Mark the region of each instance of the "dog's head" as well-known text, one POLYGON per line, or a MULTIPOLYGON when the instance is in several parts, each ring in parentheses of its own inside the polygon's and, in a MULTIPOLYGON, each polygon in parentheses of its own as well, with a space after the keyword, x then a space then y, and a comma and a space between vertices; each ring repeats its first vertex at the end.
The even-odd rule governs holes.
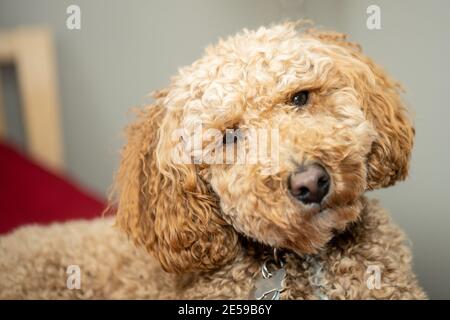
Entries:
POLYGON ((314 31, 297 32, 295 24, 286 23, 269 28, 243 32, 207 49, 204 57, 182 70, 171 82, 170 88, 155 93, 155 103, 141 111, 138 120, 128 128, 128 140, 117 177, 118 203, 117 224, 135 241, 157 257, 166 271, 178 272, 213 269, 229 262, 239 250, 238 234, 275 247, 289 249, 300 254, 315 252, 327 243, 335 230, 343 230, 348 223, 356 220, 361 210, 361 195, 367 190, 390 186, 407 176, 414 131, 399 95, 399 86, 387 76, 383 70, 362 54, 358 46, 346 41, 344 35, 314 31))

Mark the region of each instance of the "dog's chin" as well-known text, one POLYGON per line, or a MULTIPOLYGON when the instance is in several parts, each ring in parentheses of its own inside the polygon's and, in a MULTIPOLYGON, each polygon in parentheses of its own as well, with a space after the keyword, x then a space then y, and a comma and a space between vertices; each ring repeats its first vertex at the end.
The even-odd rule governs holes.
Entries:
POLYGON ((355 199, 351 204, 334 207, 326 206, 321 206, 317 204, 304 206, 299 214, 302 214, 305 220, 286 233, 287 237, 279 245, 300 255, 309 254, 316 254, 326 247, 336 234, 345 230, 351 223, 356 221, 360 216, 362 205, 361 201, 355 199))
POLYGON ((285 214, 282 219, 275 219, 264 216, 260 216, 251 222, 244 219, 253 216, 250 214, 246 215, 235 212, 224 214, 224 219, 234 227, 237 232, 249 238, 261 243, 284 250, 289 250, 299 255, 310 254, 315 254, 322 250, 332 239, 336 233, 343 230, 352 222, 358 219, 363 204, 358 199, 346 204, 336 205, 336 202, 325 202, 321 205, 317 204, 300 205, 296 204, 292 206, 287 210, 284 210, 285 214))
POLYGON ((304 205, 303 206, 297 213, 295 214, 300 215, 305 219, 310 220, 314 220, 316 216, 330 214, 330 209, 319 204, 315 203, 312 204, 304 205))

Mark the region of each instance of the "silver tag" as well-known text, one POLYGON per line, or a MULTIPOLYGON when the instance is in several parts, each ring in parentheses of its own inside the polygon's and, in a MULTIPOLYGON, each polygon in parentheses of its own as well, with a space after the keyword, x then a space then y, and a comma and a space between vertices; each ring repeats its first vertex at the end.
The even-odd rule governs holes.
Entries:
POLYGON ((250 293, 250 298, 258 300, 280 300, 280 295, 283 290, 283 282, 287 273, 283 267, 271 273, 267 272, 266 263, 263 267, 262 277, 257 280, 254 287, 250 293))

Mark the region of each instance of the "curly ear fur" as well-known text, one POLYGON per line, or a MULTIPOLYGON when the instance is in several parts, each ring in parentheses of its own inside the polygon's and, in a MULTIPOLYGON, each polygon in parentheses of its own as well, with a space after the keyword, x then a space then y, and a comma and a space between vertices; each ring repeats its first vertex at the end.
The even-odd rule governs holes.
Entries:
POLYGON ((371 64, 372 69, 376 77, 376 85, 367 94, 363 99, 364 106, 368 119, 371 120, 378 134, 378 138, 373 143, 371 152, 368 159, 368 188, 373 189, 391 186, 397 181, 407 178, 415 131, 410 119, 406 108, 400 98, 400 86, 394 82, 379 68, 371 64))
POLYGON ((371 152, 368 157, 368 167, 367 188, 371 190, 391 186, 397 181, 404 180, 407 176, 415 132, 407 111, 400 97, 401 86, 390 78, 387 74, 370 59, 362 54, 362 49, 360 45, 348 41, 346 35, 341 33, 309 29, 305 33, 325 43, 336 45, 348 49, 351 56, 363 62, 373 74, 369 75, 361 75, 363 81, 355 81, 354 85, 361 94, 362 106, 368 119, 372 122, 379 137, 373 143, 371 152))
POLYGON ((235 257, 237 250, 237 233, 218 216, 219 207, 218 202, 207 186, 196 173, 195 165, 170 165, 161 171, 162 164, 155 151, 164 136, 162 125, 167 109, 157 105, 152 105, 140 112, 138 120, 127 129, 128 142, 123 150, 122 159, 115 183, 118 196, 118 207, 116 224, 132 238, 135 243, 142 246, 159 259, 162 266, 166 271, 177 273, 202 270, 210 270, 225 264, 235 257))

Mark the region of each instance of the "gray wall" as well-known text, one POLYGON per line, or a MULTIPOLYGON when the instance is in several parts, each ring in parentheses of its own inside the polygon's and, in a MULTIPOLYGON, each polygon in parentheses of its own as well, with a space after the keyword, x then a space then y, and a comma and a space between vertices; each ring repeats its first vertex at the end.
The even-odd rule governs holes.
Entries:
POLYGON ((372 193, 392 212, 394 218, 407 232, 414 244, 415 265, 420 281, 432 298, 450 298, 450 251, 446 248, 450 238, 447 230, 450 225, 450 195, 447 188, 449 175, 450 152, 449 148, 450 128, 447 124, 450 117, 450 92, 448 76, 450 72, 450 2, 445 0, 418 1, 305 0, 199 1, 150 1, 136 0, 130 1, 0 0, 0 28, 22 25, 47 24, 55 29, 66 156, 69 174, 86 186, 102 194, 110 184, 113 172, 118 162, 117 152, 122 142, 120 132, 128 120, 126 113, 130 107, 143 104, 149 91, 167 86, 169 78, 178 68, 195 60, 206 45, 245 27, 251 28, 288 18, 311 17, 317 24, 350 34, 352 39, 362 44, 365 51, 405 85, 407 91, 406 100, 414 111, 417 135, 410 179, 390 189, 372 193), (80 31, 68 31, 65 25, 66 9, 69 4, 79 4, 82 11, 82 27, 80 31), (366 7, 372 3, 381 6, 382 30, 371 31, 366 28, 366 7))

